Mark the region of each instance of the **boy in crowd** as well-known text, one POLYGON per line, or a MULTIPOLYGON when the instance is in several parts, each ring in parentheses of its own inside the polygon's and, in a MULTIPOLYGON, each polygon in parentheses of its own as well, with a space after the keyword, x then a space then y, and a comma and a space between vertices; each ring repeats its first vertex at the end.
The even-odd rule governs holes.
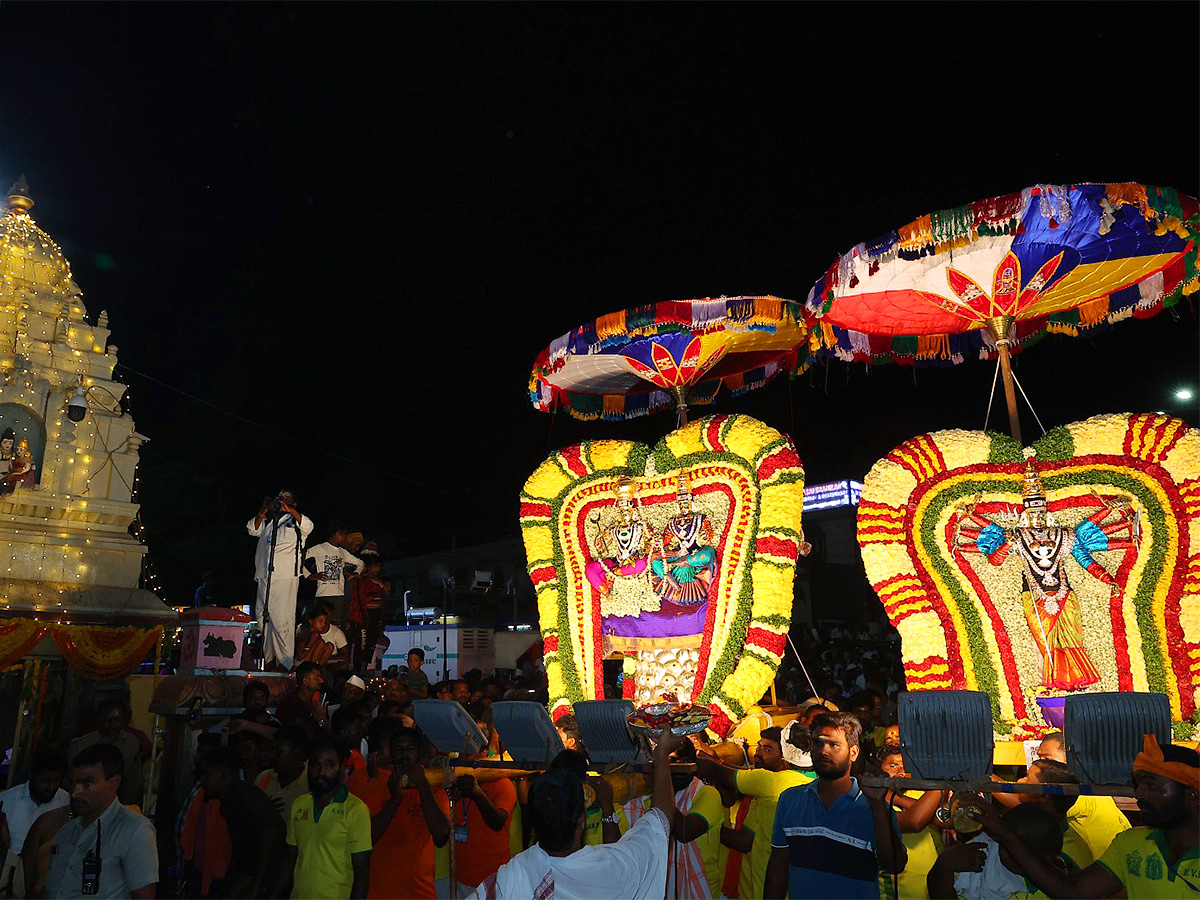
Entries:
POLYGON ((309 616, 309 635, 297 658, 300 663, 313 662, 322 666, 345 669, 349 666, 349 648, 345 633, 336 625, 332 623, 330 609, 326 604, 318 602, 309 616))
POLYGON ((338 622, 346 622, 345 593, 345 573, 347 569, 363 571, 365 563, 346 549, 348 534, 346 526, 340 522, 333 522, 329 524, 327 541, 309 548, 306 554, 304 566, 308 573, 306 578, 317 582, 316 593, 316 606, 328 605, 338 622))
POLYGON ((421 669, 425 659, 425 654, 423 648, 415 647, 409 651, 407 658, 408 672, 406 680, 410 697, 414 699, 424 699, 429 697, 430 684, 428 677, 421 669))

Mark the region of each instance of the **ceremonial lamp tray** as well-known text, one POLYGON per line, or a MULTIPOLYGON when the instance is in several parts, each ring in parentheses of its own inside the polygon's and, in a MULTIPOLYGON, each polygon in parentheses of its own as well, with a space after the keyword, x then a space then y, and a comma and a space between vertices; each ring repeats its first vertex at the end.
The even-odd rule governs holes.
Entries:
POLYGON ((665 727, 669 726, 674 734, 684 736, 698 733, 707 728, 711 721, 712 713, 708 708, 692 704, 673 702, 657 702, 640 707, 628 716, 627 720, 630 727, 634 732, 650 737, 657 737, 665 727))

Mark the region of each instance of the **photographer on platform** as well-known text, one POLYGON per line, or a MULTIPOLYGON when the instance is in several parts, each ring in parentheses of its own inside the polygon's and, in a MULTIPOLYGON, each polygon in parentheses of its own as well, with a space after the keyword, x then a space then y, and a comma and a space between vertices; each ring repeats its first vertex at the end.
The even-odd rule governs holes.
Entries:
POLYGON ((299 512, 292 492, 283 489, 275 498, 265 498, 257 514, 247 522, 247 532, 258 539, 255 557, 255 577, 257 588, 255 611, 259 629, 263 636, 263 663, 274 662, 281 671, 290 671, 294 657, 296 604, 301 574, 304 541, 313 528, 313 522, 299 512))

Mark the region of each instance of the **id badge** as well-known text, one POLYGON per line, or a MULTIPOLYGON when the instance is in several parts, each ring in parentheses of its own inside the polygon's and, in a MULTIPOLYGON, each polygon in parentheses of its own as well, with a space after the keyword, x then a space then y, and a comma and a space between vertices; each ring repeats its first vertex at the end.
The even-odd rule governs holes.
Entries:
POLYGON ((454 827, 454 839, 456 843, 463 844, 467 842, 468 832, 467 826, 463 825, 454 827))

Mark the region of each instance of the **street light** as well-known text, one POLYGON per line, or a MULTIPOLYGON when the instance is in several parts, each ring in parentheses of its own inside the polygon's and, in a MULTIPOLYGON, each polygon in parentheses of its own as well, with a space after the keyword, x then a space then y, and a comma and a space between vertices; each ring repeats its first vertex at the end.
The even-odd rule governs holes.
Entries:
POLYGON ((1193 397, 1193 390, 1186 388, 1182 388, 1175 391, 1175 398, 1180 401, 1190 401, 1193 397))

